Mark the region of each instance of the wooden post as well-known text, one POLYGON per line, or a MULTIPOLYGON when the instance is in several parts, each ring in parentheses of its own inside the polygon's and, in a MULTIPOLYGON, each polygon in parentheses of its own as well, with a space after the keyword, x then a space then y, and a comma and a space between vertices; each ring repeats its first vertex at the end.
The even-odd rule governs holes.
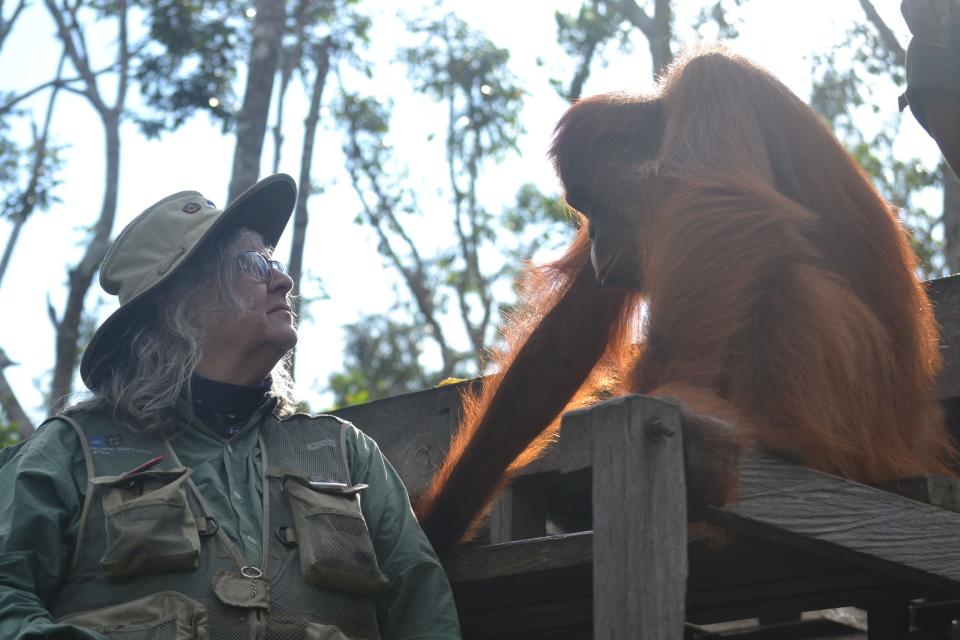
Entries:
POLYGON ((594 638, 598 640, 680 640, 683 636, 685 595, 687 571, 687 518, 682 436, 678 411, 673 405, 656 399, 639 396, 628 396, 610 400, 576 416, 576 420, 590 420, 592 429, 593 502, 594 544, 593 548, 594 638))
POLYGON ((543 506, 543 498, 527 487, 523 478, 519 478, 502 492, 495 502, 491 511, 490 526, 490 542, 496 544, 544 536, 546 532, 546 512, 543 506))

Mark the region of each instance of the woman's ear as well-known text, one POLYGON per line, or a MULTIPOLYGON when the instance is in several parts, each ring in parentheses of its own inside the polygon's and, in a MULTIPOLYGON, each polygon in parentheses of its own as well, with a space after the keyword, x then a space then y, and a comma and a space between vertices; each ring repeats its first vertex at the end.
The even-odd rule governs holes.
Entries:
POLYGON ((550 154, 557 172, 564 186, 569 204, 582 211, 580 204, 587 203, 610 188, 613 178, 636 164, 656 158, 663 139, 663 119, 661 102, 657 99, 608 93, 579 101, 570 108, 557 125, 550 154))

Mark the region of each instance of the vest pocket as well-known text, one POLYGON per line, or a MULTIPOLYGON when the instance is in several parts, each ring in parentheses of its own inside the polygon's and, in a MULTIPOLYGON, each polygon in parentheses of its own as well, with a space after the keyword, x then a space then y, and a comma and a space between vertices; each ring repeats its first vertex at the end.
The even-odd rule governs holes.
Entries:
POLYGON ((177 592, 159 592, 149 596, 130 602, 62 617, 56 622, 77 626, 98 632, 110 640, 206 640, 208 636, 207 613, 203 605, 177 592))
POLYGON ((188 571, 198 568, 200 543, 197 522, 187 503, 185 488, 192 471, 188 468, 171 471, 147 471, 129 476, 113 476, 94 478, 90 481, 100 486, 103 496, 106 545, 100 564, 105 576, 113 578, 131 577, 173 571, 188 571))
POLYGON ((374 595, 384 591, 389 581, 380 571, 367 527, 360 508, 360 493, 367 485, 352 486, 313 481, 309 478, 287 475, 283 481, 283 489, 288 496, 293 516, 296 542, 299 553, 301 575, 306 581, 315 586, 365 595, 374 595))

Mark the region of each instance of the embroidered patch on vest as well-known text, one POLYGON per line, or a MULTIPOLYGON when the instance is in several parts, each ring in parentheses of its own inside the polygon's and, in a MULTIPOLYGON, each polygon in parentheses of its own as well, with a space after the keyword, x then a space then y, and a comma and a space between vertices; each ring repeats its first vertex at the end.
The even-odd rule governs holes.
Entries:
POLYGON ((323 440, 307 444, 306 449, 311 451, 319 449, 325 447, 337 447, 338 443, 331 439, 325 439, 323 440))
POLYGON ((123 434, 119 433, 93 437, 89 439, 89 446, 93 449, 119 448, 124 446, 124 441, 123 434))

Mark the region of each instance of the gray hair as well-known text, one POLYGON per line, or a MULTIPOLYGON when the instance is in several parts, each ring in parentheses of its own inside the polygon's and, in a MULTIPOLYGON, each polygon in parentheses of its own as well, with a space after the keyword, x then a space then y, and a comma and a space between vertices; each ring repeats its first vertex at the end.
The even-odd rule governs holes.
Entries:
MULTIPOLYGON (((115 420, 133 430, 148 433, 162 432, 172 427, 176 400, 182 396, 191 401, 191 378, 201 358, 203 319, 210 314, 226 311, 247 312, 245 303, 236 292, 235 285, 239 271, 236 257, 243 244, 253 237, 263 241, 259 233, 240 227, 208 241, 203 251, 196 254, 165 284, 145 313, 132 322, 114 347, 119 352, 108 372, 98 380, 91 399, 80 402, 67 409, 66 414, 94 409, 110 411, 115 420)), ((269 394, 278 400, 274 413, 280 416, 292 414, 296 408, 287 352, 271 373, 272 385, 269 394)))

